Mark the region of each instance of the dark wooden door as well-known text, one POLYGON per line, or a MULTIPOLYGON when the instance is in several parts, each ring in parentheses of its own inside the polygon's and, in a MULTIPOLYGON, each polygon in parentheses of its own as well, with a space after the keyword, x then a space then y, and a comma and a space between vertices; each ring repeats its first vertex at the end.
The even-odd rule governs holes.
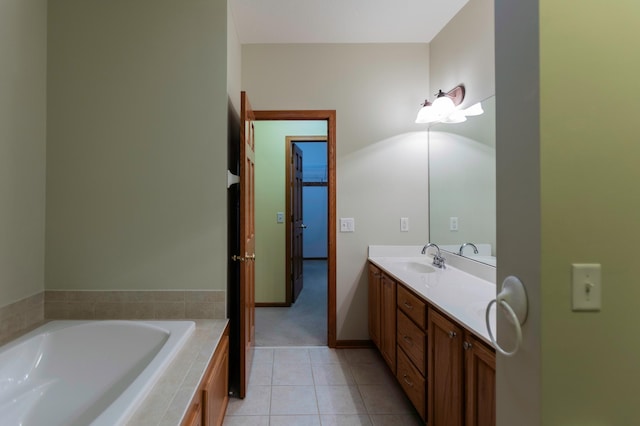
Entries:
POLYGON ((292 205, 291 232, 292 238, 291 261, 292 269, 291 273, 292 297, 292 302, 295 302, 303 288, 303 237, 305 226, 303 222, 303 153, 298 145, 292 144, 291 179, 291 195, 292 205))
POLYGON ((240 363, 240 385, 239 394, 240 398, 244 398, 247 392, 249 375, 252 363, 252 359, 255 336, 255 182, 255 164, 254 115, 246 93, 241 92, 240 165, 240 252, 236 257, 241 264, 240 273, 240 340, 241 344, 240 363))

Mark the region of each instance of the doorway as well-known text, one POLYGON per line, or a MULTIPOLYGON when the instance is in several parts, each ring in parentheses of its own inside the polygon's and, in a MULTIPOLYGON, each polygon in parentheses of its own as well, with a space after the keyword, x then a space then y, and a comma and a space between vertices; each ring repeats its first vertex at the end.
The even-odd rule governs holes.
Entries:
MULTIPOLYGON (((326 331, 320 344, 335 348, 336 340, 336 216, 335 207, 336 192, 335 171, 335 111, 255 111, 256 127, 256 137, 259 138, 260 121, 270 121, 264 126, 280 124, 272 122, 293 122, 316 121, 324 126, 326 136, 322 136, 326 157, 326 178, 324 184, 326 196, 324 210, 327 225, 325 237, 326 259, 316 259, 315 264, 309 266, 314 279, 318 278, 318 270, 326 283, 323 289, 326 299, 326 327, 326 331)), ((263 248, 262 263, 263 268, 272 268, 257 274, 256 306, 282 312, 293 311, 296 304, 302 306, 303 302, 295 303, 290 309, 293 292, 290 279, 291 266, 290 261, 291 239, 290 214, 282 207, 272 207, 267 214, 267 220, 271 228, 275 228, 274 223, 281 222, 278 234, 256 231, 263 248), (273 280, 275 275, 273 269, 283 270, 281 276, 276 278, 276 284, 281 291, 278 296, 262 296, 259 279, 273 280), (277 238, 282 238, 282 242, 287 242, 287 250, 278 248, 277 238), (276 258, 274 252, 280 253, 276 258), (288 236, 284 234, 286 228, 288 236), (271 297, 275 300, 267 300, 271 297)), ((284 175, 285 147, 289 150, 293 143, 316 142, 315 138, 293 136, 288 140, 284 137, 277 138, 277 142, 282 148, 282 154, 274 164, 282 164, 281 170, 267 161, 258 162, 257 167, 268 179, 273 174, 283 173, 280 183, 283 192, 287 179, 284 175)), ((299 325, 293 321, 272 323, 267 326, 278 333, 289 334, 299 325)), ((263 193, 256 187, 256 202, 270 203, 274 197, 268 193, 263 193)), ((300 300, 305 299, 304 290, 300 300)), ((307 295, 313 294, 311 287, 307 295)), ((292 202, 290 193, 288 202, 292 202)), ((284 314, 282 318, 286 319, 288 315, 284 314)), ((301 134, 318 134, 305 132, 301 134)), ((260 345, 258 337, 256 344, 260 345)))

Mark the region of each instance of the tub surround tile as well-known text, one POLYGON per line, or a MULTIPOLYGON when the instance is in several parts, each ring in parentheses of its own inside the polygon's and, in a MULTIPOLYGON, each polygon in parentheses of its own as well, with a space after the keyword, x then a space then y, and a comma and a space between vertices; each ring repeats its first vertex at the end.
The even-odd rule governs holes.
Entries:
POLYGON ((44 321, 44 294, 41 292, 0 308, 0 345, 1 345, 38 326, 44 321))
POLYGON ((226 290, 172 290, 162 291, 156 290, 148 291, 134 290, 98 291, 46 290, 44 296, 44 319, 139 319, 143 320, 160 319, 226 319, 226 290))
POLYGON ((161 426, 174 426, 178 425, 186 412, 204 375, 207 366, 212 357, 227 324, 228 320, 196 320, 196 330, 189 338, 185 346, 180 350, 134 414, 125 425, 130 426, 144 426, 148 425, 161 426))

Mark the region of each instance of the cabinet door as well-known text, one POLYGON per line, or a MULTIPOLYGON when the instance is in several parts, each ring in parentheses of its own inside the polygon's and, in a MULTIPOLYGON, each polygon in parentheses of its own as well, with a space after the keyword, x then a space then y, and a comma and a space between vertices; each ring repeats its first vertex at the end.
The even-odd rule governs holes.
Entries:
POLYGON ((381 275, 382 293, 381 316, 381 353, 395 376, 396 372, 396 286, 396 282, 383 274, 381 275))
POLYGON ((451 321, 433 310, 429 308, 428 348, 429 352, 428 361, 428 422, 429 426, 461 426, 463 422, 463 362, 462 351, 463 333, 461 329, 451 321))
POLYGON ((381 287, 380 270, 372 264, 369 264, 368 285, 369 294, 368 295, 368 302, 369 314, 368 321, 369 335, 374 344, 380 349, 381 347, 380 337, 381 319, 380 317, 381 313, 381 287))
POLYGON ((219 344, 204 379, 202 388, 203 412, 203 424, 209 426, 219 426, 223 424, 224 417, 228 401, 228 365, 229 339, 228 329, 219 344))
POLYGON ((472 335, 467 334, 464 345, 465 349, 466 368, 465 375, 466 413, 466 426, 495 426, 496 422, 495 369, 496 368, 495 353, 472 335))

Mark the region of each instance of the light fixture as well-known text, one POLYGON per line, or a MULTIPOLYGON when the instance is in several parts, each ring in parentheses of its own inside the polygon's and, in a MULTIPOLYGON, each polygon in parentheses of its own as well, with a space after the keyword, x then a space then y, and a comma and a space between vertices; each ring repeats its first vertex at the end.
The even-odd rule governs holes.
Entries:
POLYGON ((465 86, 459 85, 453 89, 446 93, 441 90, 436 94, 436 98, 432 103, 426 100, 419 111, 415 123, 432 123, 436 122, 455 123, 465 122, 467 116, 478 115, 483 113, 480 103, 475 104, 467 109, 461 110, 458 108, 464 99, 465 95, 465 86))

